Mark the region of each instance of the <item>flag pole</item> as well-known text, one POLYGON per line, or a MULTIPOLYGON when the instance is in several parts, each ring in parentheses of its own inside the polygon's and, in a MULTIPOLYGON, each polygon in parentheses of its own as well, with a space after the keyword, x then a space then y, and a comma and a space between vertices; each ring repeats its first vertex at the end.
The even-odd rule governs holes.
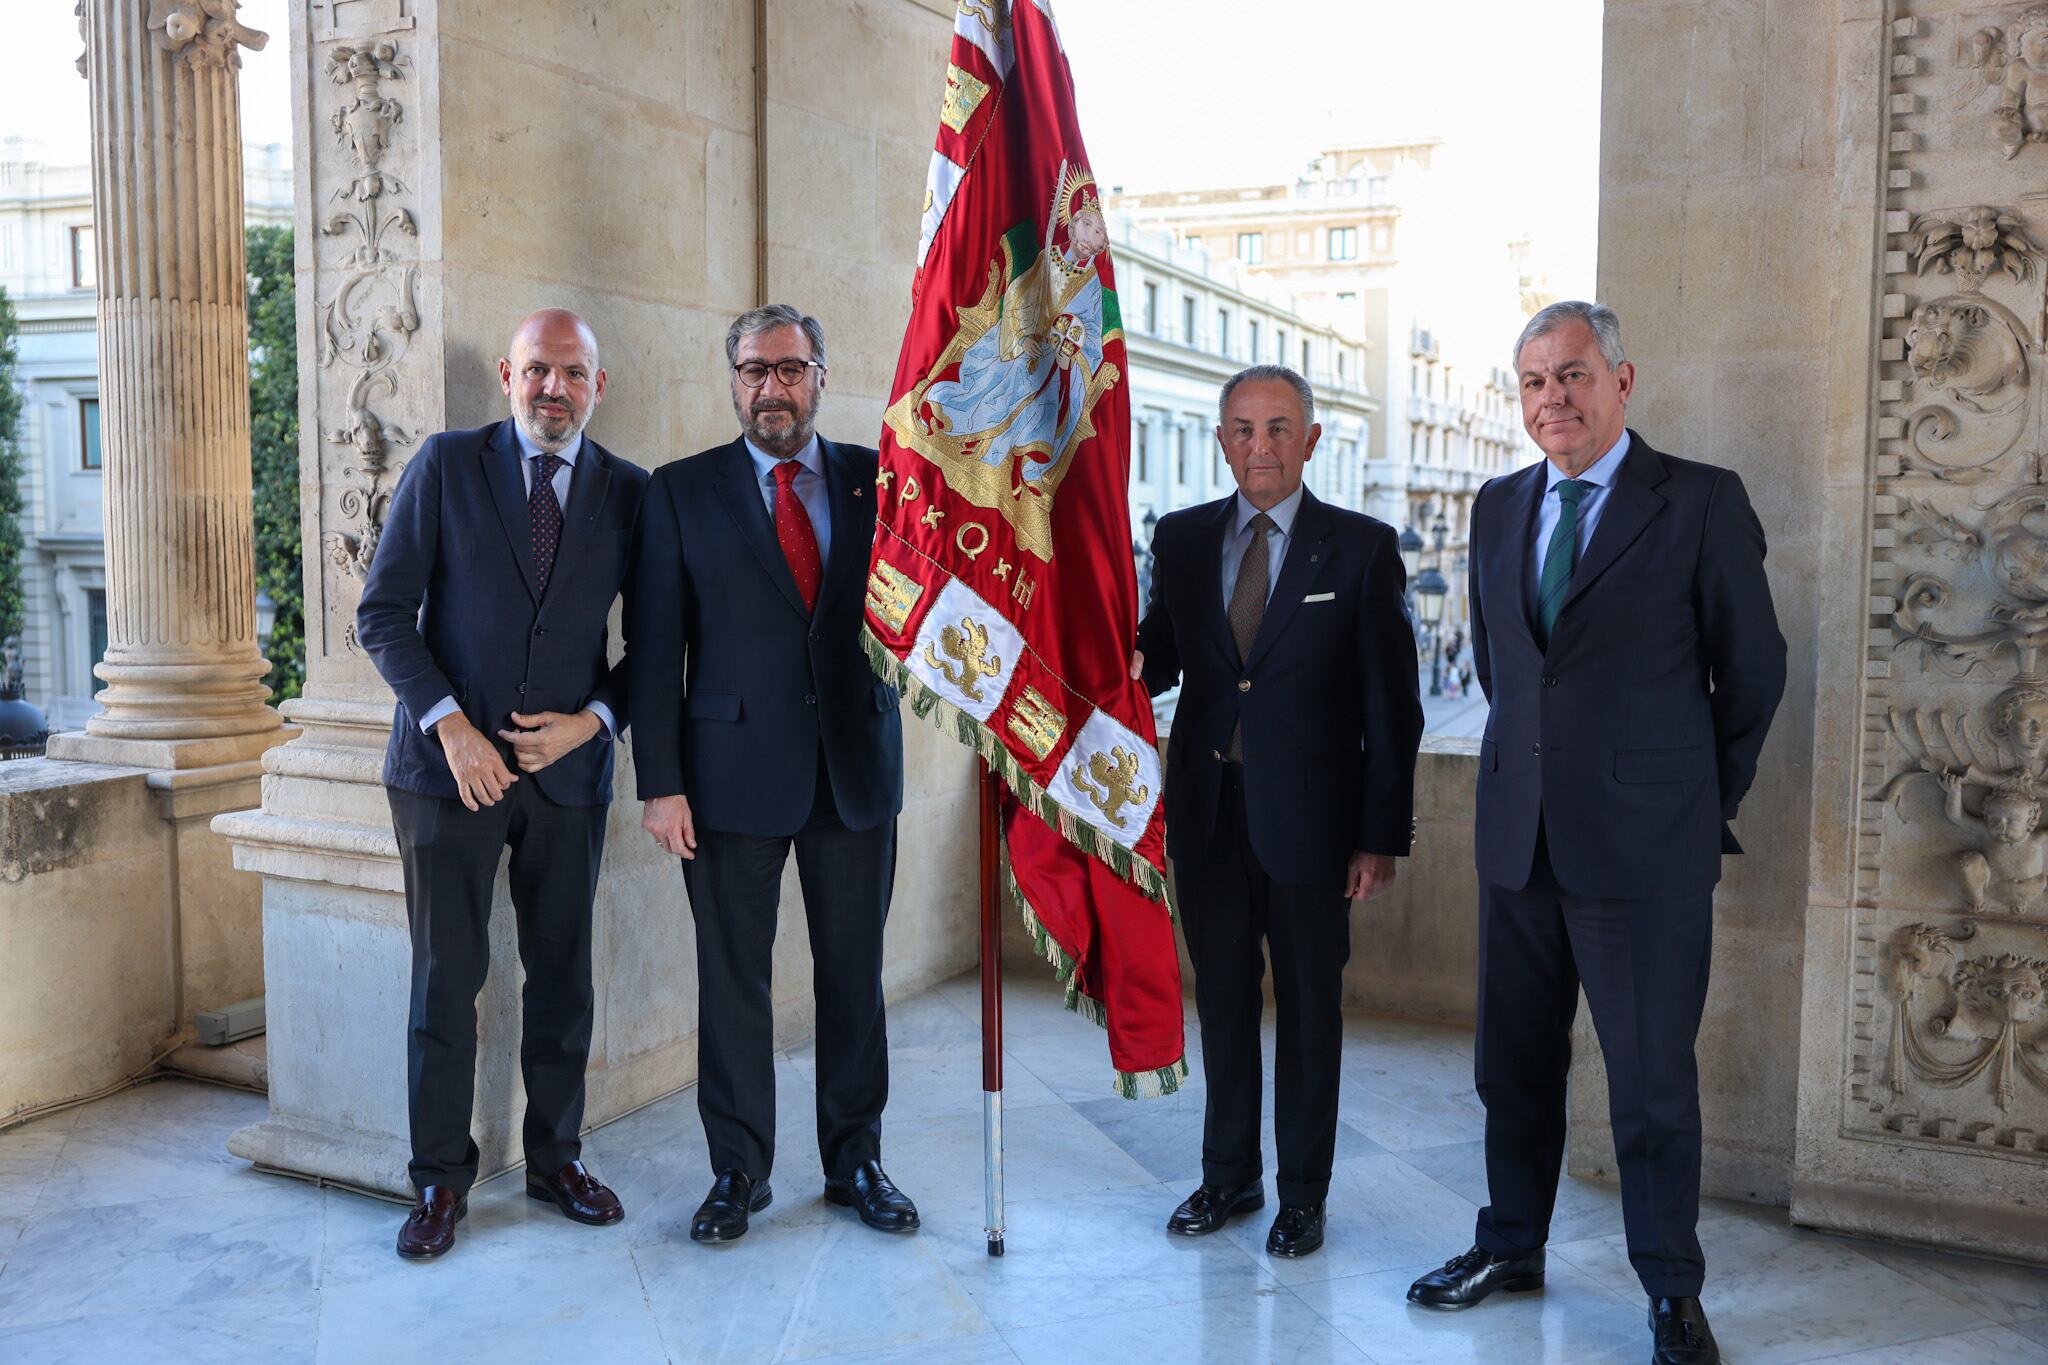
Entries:
POLYGON ((1001 915, 998 861, 1000 834, 1000 786, 992 767, 984 760, 979 763, 980 811, 979 867, 980 967, 985 1176, 985 1226, 988 1256, 999 1257, 1004 1254, 1002 1107, 1001 915))

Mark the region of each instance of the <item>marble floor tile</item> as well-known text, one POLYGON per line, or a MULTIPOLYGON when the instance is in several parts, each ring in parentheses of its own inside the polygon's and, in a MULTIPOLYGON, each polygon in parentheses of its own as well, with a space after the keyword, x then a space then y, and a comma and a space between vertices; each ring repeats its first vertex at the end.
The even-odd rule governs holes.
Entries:
POLYGON ((261 1096, 187 1080, 166 1080, 138 1086, 84 1108, 50 1172, 40 1207, 76 1208, 160 1199, 168 1195, 231 1194, 262 1186, 268 1180, 227 1151, 226 1140, 235 1129, 263 1120, 269 1111, 261 1096))
MULTIPOLYGON (((1166 1098, 1134 1102, 1115 1099, 1088 1101, 1071 1105, 1143 1166, 1156 1179, 1183 1186, 1201 1180, 1205 1091, 1189 1088, 1166 1098)), ((1340 1118, 1337 1126, 1335 1160, 1342 1161, 1386 1153, 1384 1149, 1340 1118)), ((1274 1127, 1272 1086, 1265 1085, 1261 1140, 1269 1178, 1277 1166, 1278 1146, 1274 1127)))
MULTIPOLYGON (((1609 1235, 1623 1228, 1619 1186, 1591 1179, 1577 1179, 1561 1172, 1551 1222, 1550 1240, 1555 1243, 1609 1235)), ((1428 1175, 1477 1207, 1489 1203, 1483 1140, 1440 1147, 1409 1149, 1396 1153, 1401 1161, 1428 1175)), ((1446 1250, 1445 1258, 1463 1247, 1446 1250)))
MULTIPOLYGON (((1703 1221, 1698 1229, 1708 1265, 1704 1303, 1723 1351, 1741 1365, 1780 1365, 1969 1331, 1987 1325, 1982 1315, 1962 1302, 1872 1260, 1851 1240, 1771 1224, 1760 1218, 1732 1216, 1703 1221)), ((1615 1236, 1551 1245, 1551 1261, 1580 1268, 1618 1297, 1639 1297, 1642 1292, 1628 1263, 1624 1237, 1615 1236)))
MULTIPOLYGON (((977 1045, 890 1049, 889 1103, 884 1115, 885 1133, 888 1124, 965 1113, 980 1114, 982 1105, 981 1052, 977 1045)), ((1020 1063, 1014 1052, 1006 1052, 1004 1091, 1006 1111, 1059 1102, 1060 1098, 1020 1063)), ((807 1083, 815 1084, 815 1058, 790 1059, 807 1083)), ((1105 1079, 1109 1074, 1106 1046, 1102 1044, 1100 1031, 1079 1021, 1096 1034, 1105 1079)), ((806 1098, 805 1123, 811 1123, 809 1102, 806 1098)))
POLYGON ((1372 1365, 1372 1359, 1356 1348, 1335 1327, 1287 1289, 1276 1287, 1210 1298, 1159 1310, 1133 1311, 1008 1330, 1003 1335, 1024 1365, 1070 1365, 1078 1358, 1140 1365, 1144 1362, 1169 1361, 1182 1365, 1242 1365, 1246 1362, 1315 1362, 1331 1365, 1372 1365))
POLYGON ((1017 1365, 1018 1357, 999 1334, 990 1332, 938 1341, 812 1358, 813 1365, 1017 1365))
POLYGON ((407 1211, 403 1205, 335 1189, 322 1190, 322 1248, 319 1283, 323 1291, 392 1278, 444 1283, 518 1269, 528 1260, 569 1262, 583 1256, 619 1252, 632 1244, 633 1211, 621 1224, 596 1228, 568 1220, 552 1203, 531 1199, 525 1193, 523 1175, 516 1171, 478 1186, 470 1194, 467 1214, 458 1224, 456 1245, 449 1253, 431 1262, 408 1262, 395 1255, 395 1238, 407 1211))
POLYGON ((23 1229, 23 1224, 16 1221, 0 1221, 0 1270, 4 1268, 23 1229))
MULTIPOLYGON (((1030 1201, 1153 1183, 1156 1179, 1098 1128, 1064 1104, 1004 1110, 1003 1174, 1007 1201, 1030 1201)), ((979 1114, 885 1124, 883 1149, 886 1165, 900 1186, 916 1200, 928 1225, 941 1216, 981 1226, 985 1204, 983 1123, 979 1114)))
POLYGON ((1294 1292, 1379 1365, 1561 1365, 1569 1362, 1624 1360, 1633 1365, 1648 1355, 1649 1332, 1644 1310, 1607 1292, 1589 1277, 1568 1267, 1553 1267, 1541 1292, 1495 1295, 1474 1309, 1450 1313, 1410 1305, 1404 1296, 1416 1273, 1403 1269, 1302 1284, 1294 1292))
POLYGON ((139 1312, 122 1312, 0 1331, 0 1359, 12 1365, 200 1365, 313 1365, 320 1300, 311 1290, 266 1297, 257 1305, 239 1304, 229 1309, 212 1304, 139 1312))
POLYGON ((22 1234, 0 1278, 0 1327, 44 1323, 123 1310, 158 1309, 314 1289, 321 1247, 321 1203, 311 1187, 278 1181, 243 1192, 74 1209, 40 1215, 22 1234))
POLYGON ((580 1249, 565 1255, 566 1238, 544 1253, 536 1243, 488 1248, 461 1244, 440 1261, 405 1265, 387 1251, 390 1273, 322 1288, 317 1359, 323 1365, 357 1365, 361 1362, 491 1361, 495 1365, 610 1365, 643 1365, 664 1360, 664 1348, 629 1245, 615 1237, 600 1240, 593 1228, 580 1249))
POLYGON ((1870 1259, 1971 1308, 1992 1323, 2007 1324, 2031 1321, 2048 1317, 2048 1269, 1948 1254, 1918 1248, 1861 1242, 1856 1247, 1870 1259))
POLYGON ((632 1252, 666 1349, 673 1360, 760 1362, 811 1359, 832 1354, 941 1343, 988 1333, 991 1327, 925 1235, 887 1236, 848 1221, 831 1224, 757 1224, 742 1241, 715 1247, 683 1242, 639 1246, 632 1252))
POLYGON ((44 1121, 0 1134, 0 1220, 24 1221, 32 1214, 71 1131, 71 1123, 59 1125, 44 1121))
POLYGON ((926 1232, 970 1295, 998 1330, 1057 1323, 1084 1316, 1123 1313, 1158 1316, 1168 1306, 1273 1287, 1274 1277, 1227 1238, 1177 1239, 1163 1232, 1163 1219, 1179 1196, 1163 1185, 1148 1185, 1049 1200, 1013 1200, 1006 1207, 1006 1256, 989 1258, 980 1225, 927 1227, 926 1232))
POLYGON ((1347 1065, 1342 1073, 1340 1100, 1342 1116, 1355 1128, 1390 1152, 1453 1145, 1484 1138, 1484 1111, 1474 1091, 1469 1060, 1425 1042, 1365 1065, 1347 1065))
POLYGON ((1247 1254, 1257 1258, 1280 1282, 1292 1285, 1388 1270, 1405 1271, 1412 1278, 1469 1245, 1475 1206, 1390 1154, 1339 1162, 1334 1168, 1327 1201, 1326 1244, 1321 1251, 1300 1260, 1267 1257, 1263 1246, 1278 1203, 1270 1186, 1266 1210, 1232 1222, 1220 1236, 1235 1240, 1247 1254))
POLYGON ((1827 1365, 2014 1365, 2041 1358, 2038 1344, 2004 1327, 1987 1327, 1974 1331, 1851 1353, 1827 1358, 1827 1365))
POLYGON ((2048 1318, 2029 1322, 2011 1324, 2010 1329, 2016 1334, 2031 1342, 2036 1342, 2048 1347, 2048 1318))

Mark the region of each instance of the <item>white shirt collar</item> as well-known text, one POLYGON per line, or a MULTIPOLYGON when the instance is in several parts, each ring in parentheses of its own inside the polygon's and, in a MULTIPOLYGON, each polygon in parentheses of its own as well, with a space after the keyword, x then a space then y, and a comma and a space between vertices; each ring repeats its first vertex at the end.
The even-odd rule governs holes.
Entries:
MULTIPOLYGON (((1576 476, 1580 482, 1589 483, 1601 488, 1611 487, 1631 443, 1630 433, 1624 428, 1619 438, 1600 459, 1576 476)), ((1547 473, 1545 495, 1568 477, 1553 462, 1545 459, 1547 473)))
MULTIPOLYGON (((822 454, 819 438, 814 432, 809 441, 793 458, 805 469, 823 479, 822 454)), ((774 467, 782 461, 763 450, 743 435, 743 442, 756 468, 758 478, 765 481, 773 477, 774 467)))
MULTIPOLYGON (((1266 512, 1282 535, 1291 535, 1291 528, 1300 508, 1306 485, 1299 485, 1291 494, 1266 512)), ((1242 535, 1248 524, 1260 511, 1240 492, 1235 495, 1233 507, 1233 535, 1242 535)))
MULTIPOLYGON (((522 461, 529 463, 536 457, 546 452, 533 442, 518 421, 514 419, 512 423, 516 439, 521 451, 522 461)), ((584 435, 579 432, 577 438, 569 447, 554 453, 568 465, 574 466, 584 445, 584 435)))

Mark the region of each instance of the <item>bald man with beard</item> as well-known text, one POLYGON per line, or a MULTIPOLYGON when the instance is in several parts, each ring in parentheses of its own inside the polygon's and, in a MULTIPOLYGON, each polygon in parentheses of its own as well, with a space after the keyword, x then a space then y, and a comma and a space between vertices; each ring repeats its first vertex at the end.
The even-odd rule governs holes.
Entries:
POLYGON ((497 368, 511 415, 494 425, 432 435, 404 469, 357 613, 359 638, 398 701, 382 774, 401 853, 413 945, 407 1085, 416 1204, 397 1235, 398 1255, 418 1261, 449 1251, 481 1158, 470 1132, 476 1059, 476 1001, 489 971, 489 919, 497 862, 510 846, 509 882, 525 976, 520 1060, 527 1098, 523 1135, 529 1196, 554 1203, 572 1220, 597 1226, 621 1221, 623 1206, 579 1161, 594 1004, 591 956, 592 906, 612 788, 615 741, 626 723, 625 664, 609 664, 609 609, 623 589, 647 474, 583 434, 607 387, 593 331, 575 313, 547 308, 524 320, 497 368))

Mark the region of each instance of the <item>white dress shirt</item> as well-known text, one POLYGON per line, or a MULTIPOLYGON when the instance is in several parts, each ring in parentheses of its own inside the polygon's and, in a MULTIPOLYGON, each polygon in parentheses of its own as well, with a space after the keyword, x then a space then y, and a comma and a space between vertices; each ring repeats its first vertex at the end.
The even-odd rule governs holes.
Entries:
MULTIPOLYGON (((1225 537, 1221 556, 1222 594, 1226 613, 1233 594, 1239 568, 1251 541, 1250 522, 1260 511, 1239 492, 1234 500, 1230 533, 1225 537)), ((1266 533, 1268 548, 1267 600, 1269 604, 1291 541, 1291 529, 1302 503, 1304 488, 1300 487, 1266 512, 1274 524, 1266 533)))
MULTIPOLYGON (((831 532, 830 502, 824 475, 822 448, 814 433, 807 444, 792 457, 801 469, 792 479, 793 492, 809 517, 817 543, 821 567, 825 563, 829 552, 831 532)), ((776 480, 774 470, 783 461, 757 447, 751 440, 743 439, 755 468, 759 485, 772 525, 775 511, 776 480)))
MULTIPOLYGON (((1591 539, 1613 482, 1622 464, 1630 444, 1629 432, 1625 428, 1619 439, 1598 461, 1575 477, 1589 486, 1579 495, 1573 566, 1582 558, 1591 539)), ((1529 579, 1529 597, 1532 608, 1540 588, 1544 559, 1552 535, 1561 516, 1562 504, 1556 487, 1567 478, 1555 464, 1545 460, 1546 486, 1540 499, 1533 553, 1533 566, 1529 579)))

